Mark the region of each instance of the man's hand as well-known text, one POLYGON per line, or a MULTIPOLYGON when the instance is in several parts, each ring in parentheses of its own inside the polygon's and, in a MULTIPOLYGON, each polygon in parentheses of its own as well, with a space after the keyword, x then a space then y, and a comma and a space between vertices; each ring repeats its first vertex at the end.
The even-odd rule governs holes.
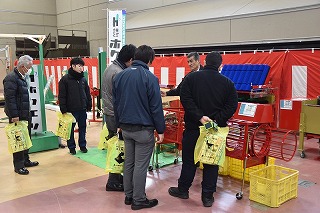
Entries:
POLYGON ((16 118, 12 118, 11 121, 14 122, 18 122, 19 121, 19 117, 14 117, 16 118))
POLYGON ((157 143, 162 143, 164 138, 164 134, 158 134, 158 136, 156 142, 157 143))
POLYGON ((164 97, 166 97, 166 92, 164 91, 159 91, 161 92, 161 96, 164 97))
POLYGON ((212 119, 211 119, 207 116, 203 116, 199 121, 203 124, 207 123, 208 122, 212 121, 212 119))

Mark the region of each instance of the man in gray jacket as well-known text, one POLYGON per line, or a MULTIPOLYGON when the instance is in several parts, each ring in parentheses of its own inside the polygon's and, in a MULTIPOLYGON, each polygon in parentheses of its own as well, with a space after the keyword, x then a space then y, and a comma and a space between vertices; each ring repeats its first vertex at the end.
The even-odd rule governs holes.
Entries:
MULTIPOLYGON (((117 128, 115 122, 113 105, 112 94, 112 83, 114 76, 126 68, 131 66, 136 48, 134 45, 130 44, 122 47, 117 57, 110 66, 107 67, 103 74, 102 81, 102 94, 103 106, 104 120, 106 121, 106 125, 109 133, 108 139, 114 136, 117 132, 117 128)), ((123 178, 121 174, 109 173, 109 178, 106 185, 106 191, 123 191, 123 178)))

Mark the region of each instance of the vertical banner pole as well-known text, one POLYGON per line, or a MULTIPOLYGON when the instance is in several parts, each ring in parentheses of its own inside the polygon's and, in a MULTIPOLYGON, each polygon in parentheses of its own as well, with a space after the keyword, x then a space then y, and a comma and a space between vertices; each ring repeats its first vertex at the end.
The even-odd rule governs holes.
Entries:
POLYGON ((38 72, 39 84, 40 103, 41 105, 41 113, 42 125, 43 131, 47 131, 46 120, 45 108, 44 93, 44 66, 43 49, 43 45, 41 44, 39 44, 39 56, 40 64, 38 72))

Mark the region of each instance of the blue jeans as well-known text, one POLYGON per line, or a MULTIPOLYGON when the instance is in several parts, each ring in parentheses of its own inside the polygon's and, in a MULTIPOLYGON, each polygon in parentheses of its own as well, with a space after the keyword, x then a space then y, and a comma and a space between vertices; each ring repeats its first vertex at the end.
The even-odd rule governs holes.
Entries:
MULTIPOLYGON (((187 192, 191 186, 196 172, 196 166, 194 162, 194 151, 198 137, 199 137, 200 133, 199 129, 195 130, 190 129, 186 129, 183 134, 182 145, 182 161, 183 161, 181 173, 178 182, 178 186, 179 190, 183 192, 187 192)), ((218 169, 219 169, 218 165, 211 165, 203 164, 204 168, 203 169, 203 177, 201 185, 202 185, 202 193, 212 193, 216 191, 216 186, 218 175, 218 169)))
MULTIPOLYGON (((83 110, 79 111, 71 112, 74 117, 75 117, 76 121, 78 124, 78 131, 79 135, 78 140, 79 147, 86 147, 86 123, 87 115, 86 110, 83 110)), ((76 147, 74 136, 74 128, 76 124, 77 123, 73 123, 72 125, 70 138, 71 139, 67 140, 67 145, 69 149, 75 149, 76 147)))

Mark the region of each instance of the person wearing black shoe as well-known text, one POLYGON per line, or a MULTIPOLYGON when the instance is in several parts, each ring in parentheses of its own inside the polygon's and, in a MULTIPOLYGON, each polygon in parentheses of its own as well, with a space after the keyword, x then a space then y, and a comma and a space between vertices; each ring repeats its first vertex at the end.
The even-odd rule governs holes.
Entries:
POLYGON ((163 141, 165 126, 160 89, 157 77, 149 71, 149 67, 154 59, 155 53, 151 46, 143 45, 137 48, 132 65, 116 75, 114 78, 112 92, 113 90, 114 111, 116 126, 121 129, 125 145, 124 177, 125 204, 131 204, 131 210, 137 210, 147 208, 152 208, 158 204, 158 199, 147 199, 145 192, 147 173, 150 160, 155 144, 154 129, 158 134, 160 143, 163 141))
MULTIPOLYGON (((78 57, 71 59, 67 75, 66 73, 59 81, 59 93, 58 97, 60 110, 62 114, 69 112, 73 115, 78 125, 78 131, 79 135, 78 139, 78 143, 81 152, 86 153, 87 151, 86 145, 87 143, 86 139, 87 113, 89 111, 91 111, 92 105, 92 99, 90 93, 90 89, 87 81, 84 76, 84 62, 82 58, 78 57)), ((76 145, 74 137, 74 128, 76 123, 72 124, 70 139, 66 141, 70 154, 75 155, 76 153, 76 145)))
MULTIPOLYGON (((28 87, 28 83, 26 80, 26 75, 29 75, 33 64, 33 59, 28 55, 24 55, 19 58, 18 63, 14 70, 5 77, 3 81, 4 88, 5 108, 5 112, 9 119, 9 123, 12 123, 20 121, 28 121, 28 126, 29 136, 31 136, 31 121, 29 97, 28 87)), ((13 153, 13 157, 14 171, 19 174, 24 175, 28 175, 29 171, 24 167, 30 167, 39 165, 39 163, 30 161, 28 153, 29 149, 13 153)))
MULTIPOLYGON (((128 45, 124 45, 121 49, 117 56, 117 59, 114 60, 111 65, 107 67, 103 74, 102 79, 102 85, 101 90, 102 94, 103 108, 104 120, 106 123, 107 128, 109 133, 108 137, 109 139, 117 134, 117 127, 115 123, 114 112, 112 98, 112 83, 114 76, 122 71, 127 67, 131 66, 136 48, 132 43, 128 45)), ((110 173, 106 185, 106 191, 123 191, 123 176, 120 174, 114 173, 110 173)))
MULTIPOLYGON (((199 127, 207 122, 215 120, 219 127, 223 127, 227 126, 227 122, 235 112, 237 108, 238 102, 236 90, 233 82, 219 73, 221 68, 222 60, 220 53, 216 52, 211 52, 206 56, 205 63, 203 70, 189 74, 184 80, 181 88, 180 97, 181 102, 184 108, 185 114, 184 118, 185 124, 185 128, 182 141, 182 161, 183 161, 181 173, 178 182, 178 187, 170 187, 168 191, 171 196, 177 197, 183 199, 189 199, 189 189, 193 182, 197 166, 194 161, 194 151, 197 140, 200 134, 199 127)), ((203 164, 202 192, 201 199, 204 207, 211 207, 214 201, 213 193, 216 191, 216 186, 218 174, 218 165, 213 165, 203 164)))

